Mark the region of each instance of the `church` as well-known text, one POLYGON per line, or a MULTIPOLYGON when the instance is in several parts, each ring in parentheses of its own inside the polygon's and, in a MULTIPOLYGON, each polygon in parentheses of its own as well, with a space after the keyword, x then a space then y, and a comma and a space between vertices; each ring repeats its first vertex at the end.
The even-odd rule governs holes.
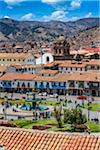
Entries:
POLYGON ((66 38, 62 35, 54 42, 53 47, 53 52, 54 60, 66 60, 70 59, 70 45, 68 41, 66 40, 68 39, 64 39, 66 38))

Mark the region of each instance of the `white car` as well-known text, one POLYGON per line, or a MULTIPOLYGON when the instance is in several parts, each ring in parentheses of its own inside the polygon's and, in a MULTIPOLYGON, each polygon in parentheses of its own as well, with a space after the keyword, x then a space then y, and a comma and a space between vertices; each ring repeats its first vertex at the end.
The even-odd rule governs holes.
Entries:
POLYGON ((45 92, 37 94, 40 96, 47 96, 47 93, 45 92))
POLYGON ((54 95, 50 95, 50 98, 54 98, 54 95))
POLYGON ((41 94, 44 96, 47 96, 47 93, 45 92, 41 94))
POLYGON ((52 98, 57 98, 58 96, 58 94, 56 93, 52 95, 49 96, 52 98))
POLYGON ((42 93, 37 94, 40 96, 42 96, 42 93))

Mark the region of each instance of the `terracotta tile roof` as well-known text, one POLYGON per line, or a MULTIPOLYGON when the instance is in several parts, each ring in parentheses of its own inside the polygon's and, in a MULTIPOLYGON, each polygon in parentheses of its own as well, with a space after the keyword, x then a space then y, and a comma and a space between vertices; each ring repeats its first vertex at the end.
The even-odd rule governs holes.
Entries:
POLYGON ((0 80, 1 80, 5 81, 3 80, 8 81, 6 80, 10 81, 13 80, 11 81, 16 80, 33 80, 35 77, 36 76, 32 74, 22 73, 24 74, 14 73, 8 73, 4 74, 3 76, 1 76, 0 80))
POLYGON ((85 68, 86 64, 82 63, 76 63, 78 62, 74 63, 70 62, 72 61, 67 61, 59 65, 61 67, 66 67, 79 68, 85 68))
POLYGON ((71 74, 70 78, 68 79, 70 80, 83 81, 87 81, 96 82, 100 82, 100 75, 99 71, 97 72, 92 72, 92 76, 91 77, 91 72, 79 73, 75 73, 71 74))
POLYGON ((6 80, 10 81, 13 80, 11 81, 16 80, 29 80, 40 81, 55 82, 53 81, 57 82, 55 81, 59 82, 74 81, 74 80, 77 81, 89 81, 96 82, 100 82, 100 72, 98 71, 96 71, 92 72, 92 77, 91 74, 91 70, 90 72, 78 73, 59 73, 54 76, 41 76, 34 74, 22 73, 24 74, 14 73, 7 73, 0 77, 0 80, 4 80, 2 81, 6 80))
POLYGON ((41 75, 44 74, 50 74, 54 75, 58 73, 58 70, 52 70, 48 69, 46 70, 42 70, 37 72, 37 74, 41 75))
POLYGON ((62 64, 62 63, 66 61, 55 61, 47 64, 44 64, 44 67, 52 67, 56 65, 62 64))
POLYGON ((91 52, 100 52, 100 48, 85 48, 86 51, 91 52))
POLYGON ((38 76, 38 75, 32 80, 37 81, 44 81, 51 82, 55 79, 51 76, 38 76))
POLYGON ((87 65, 100 65, 100 60, 94 60, 96 59, 92 60, 88 62, 83 62, 87 65))
POLYGON ((0 65, 0 72, 5 72, 7 68, 8 67, 4 65, 0 65))
POLYGON ((62 133, 58 133, 42 132, 31 130, 8 128, 0 128, 0 145, 2 145, 8 150, 99 150, 100 146, 100 137, 96 136, 92 136, 78 135, 80 134, 75 135, 62 133))
POLYGON ((9 58, 7 59, 12 58, 26 58, 28 54, 26 53, 0 53, 0 58, 9 58))
POLYGON ((44 66, 40 64, 33 65, 35 64, 26 64, 28 65, 24 64, 26 65, 22 64, 24 65, 20 64, 18 65, 13 65, 11 66, 17 68, 15 69, 28 68, 40 68, 44 66))

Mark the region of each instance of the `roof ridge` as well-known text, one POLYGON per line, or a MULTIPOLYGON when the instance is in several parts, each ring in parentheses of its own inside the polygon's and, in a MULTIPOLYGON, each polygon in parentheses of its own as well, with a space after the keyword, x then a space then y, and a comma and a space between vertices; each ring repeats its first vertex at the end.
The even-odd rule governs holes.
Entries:
POLYGON ((25 132, 38 133, 51 134, 55 134, 55 135, 59 134, 57 135, 71 136, 76 136, 89 137, 96 137, 96 135, 92 135, 94 134, 90 135, 85 133, 81 134, 83 133, 76 133, 64 132, 60 132, 46 131, 42 131, 30 129, 21 128, 15 127, 17 128, 10 127, 6 127, 0 126, 0 131, 5 130, 19 131, 23 132, 21 131, 25 132))

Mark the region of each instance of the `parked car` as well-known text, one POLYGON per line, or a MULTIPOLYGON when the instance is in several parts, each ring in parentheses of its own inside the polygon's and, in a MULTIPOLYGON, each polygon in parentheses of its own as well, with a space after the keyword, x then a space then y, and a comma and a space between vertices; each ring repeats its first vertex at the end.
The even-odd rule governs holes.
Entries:
POLYGON ((37 94, 40 96, 47 96, 47 92, 44 92, 42 93, 37 94))
POLYGON ((56 93, 49 96, 52 98, 58 98, 58 94, 56 93))
POLYGON ((41 94, 44 96, 47 96, 47 92, 45 92, 41 94))
POLYGON ((37 94, 40 96, 42 96, 42 93, 37 94))

